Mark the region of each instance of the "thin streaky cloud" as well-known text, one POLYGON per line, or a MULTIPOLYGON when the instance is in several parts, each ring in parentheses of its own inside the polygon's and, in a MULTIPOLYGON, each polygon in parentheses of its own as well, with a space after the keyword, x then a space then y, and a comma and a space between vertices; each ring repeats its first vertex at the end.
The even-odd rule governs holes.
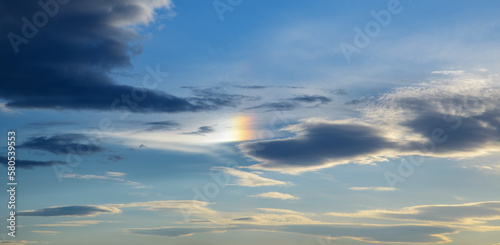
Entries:
POLYGON ((112 214, 117 213, 121 213, 121 210, 117 208, 95 205, 87 205, 89 206, 81 205, 75 205, 71 206, 57 206, 35 210, 31 210, 21 211, 16 214, 22 216, 31 216, 50 217, 63 216, 86 217, 92 217, 101 214, 105 214, 107 213, 112 214))
POLYGON ((262 177, 257 174, 244 171, 232 168, 224 167, 213 167, 212 170, 217 170, 238 178, 236 181, 235 185, 250 187, 271 186, 286 186, 291 184, 286 182, 262 177))
POLYGON ((290 194, 283 193, 277 192, 266 192, 268 193, 263 193, 255 195, 251 195, 250 197, 261 198, 282 199, 280 200, 296 200, 301 198, 294 196, 290 194))
POLYGON ((111 221, 92 220, 79 220, 77 221, 65 221, 57 223, 45 224, 37 224, 33 226, 50 227, 78 227, 92 225, 103 223, 107 223, 111 221))
POLYGON ((79 179, 90 180, 94 179, 99 180, 110 180, 120 182, 127 185, 130 185, 137 189, 142 188, 147 188, 147 186, 142 184, 138 182, 132 181, 125 179, 126 175, 125 173, 115 172, 106 172, 106 175, 95 175, 89 174, 85 175, 75 174, 64 174, 60 175, 61 178, 72 179, 79 179))
POLYGON ((457 204, 424 205, 407 207, 397 210, 362 210, 352 213, 337 213, 335 212, 327 213, 327 215, 355 218, 371 218, 391 220, 418 221, 429 223, 437 222, 442 223, 460 224, 465 225, 482 224, 490 220, 500 220, 500 201, 491 201, 489 202, 484 202, 457 204))

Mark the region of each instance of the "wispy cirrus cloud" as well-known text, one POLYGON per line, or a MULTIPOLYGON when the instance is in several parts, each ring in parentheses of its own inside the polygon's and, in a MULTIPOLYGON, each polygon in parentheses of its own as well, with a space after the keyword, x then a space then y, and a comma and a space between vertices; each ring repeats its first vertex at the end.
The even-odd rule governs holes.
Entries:
POLYGON ((5 105, 8 103, 0 103, 0 111, 1 111, 6 114, 16 114, 19 112, 16 112, 10 109, 5 105))
POLYGON ((280 199, 285 200, 296 200, 301 198, 294 196, 290 194, 283 193, 277 192, 266 192, 268 193, 263 193, 255 195, 251 195, 250 197, 263 198, 280 199))
POLYGON ((76 221, 65 221, 56 223, 46 224, 37 224, 33 226, 48 227, 78 227, 92 225, 96 224, 105 223, 109 222, 110 221, 92 220, 80 220, 76 221))
POLYGON ((191 200, 168 200, 164 201, 157 201, 141 202, 137 202, 126 204, 111 204, 105 205, 110 207, 119 208, 143 208, 150 211, 170 212, 175 213, 203 214, 214 214, 217 212, 207 207, 210 203, 201 201, 191 200))
POLYGON ((406 207, 402 209, 393 211, 389 210, 363 210, 353 213, 327 213, 328 215, 358 218, 371 218, 392 220, 417 221, 428 223, 437 223, 466 224, 480 224, 490 220, 500 220, 500 201, 491 201, 489 202, 483 202, 447 205, 425 205, 406 207))
POLYGON ((340 238, 346 238, 369 243, 410 243, 433 244, 452 241, 445 234, 455 233, 457 231, 449 227, 434 226, 412 225, 353 225, 321 224, 319 225, 284 225, 280 226, 244 225, 221 227, 171 227, 126 229, 128 233, 139 235, 145 235, 171 237, 191 236, 200 233, 249 230, 256 231, 266 231, 292 233, 305 235, 320 236, 331 239, 340 238))
POLYGON ((122 177, 126 176, 126 174, 121 172, 106 172, 107 177, 108 176, 117 177, 122 177))
POLYGON ((212 170, 217 170, 238 178, 236 181, 235 185, 251 187, 268 186, 283 186, 290 185, 290 183, 272 179, 262 177, 255 173, 252 173, 232 168, 224 167, 213 167, 212 170))
POLYGON ((145 228, 127 229, 126 232, 131 234, 140 235, 145 235, 162 236, 175 238, 176 237, 182 237, 195 235, 195 233, 202 233, 219 232, 223 232, 227 230, 226 228, 206 227, 165 227, 163 228, 155 228, 149 229, 145 228))
POLYGON ((17 245, 32 244, 36 244, 40 242, 35 241, 19 240, 20 241, 10 240, 0 240, 0 244, 4 244, 17 245))
POLYGON ((36 210, 32 210, 22 211, 18 212, 17 215, 22 216, 39 216, 46 217, 63 216, 86 217, 92 217, 100 214, 113 213, 119 213, 122 211, 113 207, 100 206, 96 205, 74 205, 72 206, 58 206, 45 208, 36 210))
MULTIPOLYGON (((123 208, 140 208, 148 211, 184 214, 192 214, 198 219, 192 220, 186 220, 182 223, 210 224, 213 226, 177 226, 154 228, 126 229, 128 233, 139 235, 147 235, 171 237, 190 236, 198 233, 247 230, 281 232, 317 236, 334 239, 338 238, 349 239, 371 243, 416 243, 431 244, 448 242, 452 240, 446 235, 463 231, 498 231, 498 226, 492 225, 481 225, 488 221, 500 220, 500 205, 497 201, 446 205, 425 205, 409 207, 394 211, 388 210, 365 210, 352 213, 325 213, 329 216, 339 216, 355 220, 361 218, 391 220, 397 224, 362 224, 354 222, 342 223, 332 223, 314 220, 309 217, 318 217, 318 214, 309 214, 287 209, 258 208, 259 212, 222 212, 213 210, 207 207, 210 203, 188 200, 171 200, 167 201, 154 201, 123 204, 108 204, 99 206, 119 210, 112 213, 120 213, 123 208)), ((38 226, 80 226, 101 223, 102 221, 89 220, 85 221, 68 221, 51 224, 42 224, 38 226)), ((56 216, 51 214, 42 216, 56 216)))
MULTIPOLYGON (((152 201, 144 202, 122 203, 114 204, 92 205, 78 205, 56 206, 34 210, 30 210, 20 211, 17 215, 22 216, 55 217, 59 216, 78 217, 93 217, 102 214, 117 214, 122 213, 122 209, 127 208, 141 208, 148 211, 163 212, 185 214, 210 215, 218 214, 207 206, 211 204, 209 203, 201 201, 187 200, 167 200, 165 201, 152 201)), ((40 226, 76 226, 101 223, 101 221, 91 220, 85 220, 87 221, 75 222, 72 221, 57 223, 53 225, 49 224, 40 226)))
POLYGON ((436 74, 449 75, 461 75, 465 73, 465 71, 463 70, 443 70, 441 71, 433 71, 432 74, 436 74))
POLYGON ((292 214, 303 215, 303 213, 292 210, 286 209, 267 208, 266 208, 256 208, 259 210, 269 213, 277 213, 288 214, 292 214))
MULTIPOLYGON (((306 216, 310 215, 292 210, 268 208, 257 208, 262 213, 234 213, 218 212, 210 222, 203 222, 204 226, 176 226, 153 228, 139 228, 125 229, 126 232, 137 235, 160 236, 175 238, 175 237, 192 236, 201 233, 215 233, 241 231, 250 230, 254 231, 281 232, 323 237, 327 239, 351 239, 355 241, 360 241, 368 243, 407 243, 432 244, 449 242, 452 240, 446 235, 464 231, 463 227, 446 224, 432 222, 432 219, 424 218, 428 214, 423 214, 420 224, 407 224, 405 219, 401 219, 402 224, 362 224, 350 222, 351 223, 331 223, 312 220, 306 216), (205 226, 211 223, 219 224, 216 226, 205 226)), ((443 217, 454 215, 449 212, 445 212, 443 217)), ((468 214, 473 214, 475 210, 469 210, 468 214)), ((416 212, 404 212, 412 215, 416 212)), ((459 209, 451 213, 459 212, 459 209)), ((328 213, 328 215, 336 215, 334 214, 328 213)), ((372 218, 374 216, 366 216, 372 218)))
POLYGON ((120 182, 124 184, 133 186, 135 188, 144 188, 148 187, 138 182, 132 181, 125 179, 126 175, 125 173, 115 172, 106 172, 106 174, 104 175, 90 175, 68 174, 64 174, 60 176, 61 178, 74 179, 80 179, 89 180, 93 179, 100 180, 109 180, 116 181, 120 182))

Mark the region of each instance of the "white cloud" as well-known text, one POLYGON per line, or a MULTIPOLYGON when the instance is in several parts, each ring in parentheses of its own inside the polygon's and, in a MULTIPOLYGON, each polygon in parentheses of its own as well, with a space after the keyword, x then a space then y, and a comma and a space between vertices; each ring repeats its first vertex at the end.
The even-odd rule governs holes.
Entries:
POLYGON ((216 133, 213 134, 209 137, 204 137, 197 135, 193 135, 181 134, 177 131, 157 131, 153 132, 147 131, 139 131, 135 129, 129 129, 129 130, 106 132, 100 132, 103 136, 103 137, 115 140, 128 147, 133 148, 139 148, 141 144, 151 149, 163 150, 166 151, 204 154, 211 155, 221 149, 220 145, 213 144, 216 139, 220 139, 221 136, 216 133))
POLYGON ((266 208, 256 208, 259 210, 270 213, 275 213, 292 214, 303 214, 301 213, 296 211, 285 209, 266 208))
POLYGON ((89 175, 69 174, 65 174, 61 175, 61 178, 81 179, 85 179, 87 180, 92 179, 105 180, 109 180, 121 182, 124 184, 130 185, 137 189, 140 188, 146 188, 148 187, 138 182, 131 181, 124 178, 126 175, 125 173, 115 172, 106 172, 106 175, 89 175))
POLYGON ((259 194, 257 195, 252 195, 249 197, 265 198, 269 198, 287 200, 293 200, 300 199, 297 197, 289 194, 277 192, 268 192, 266 193, 259 194))
POLYGON ((14 111, 8 108, 7 109, 6 103, 0 103, 0 111, 4 112, 2 113, 11 114, 19 114, 19 112, 14 111))
POLYGON ((3 244, 18 245, 31 244, 35 244, 39 242, 34 241, 30 241, 22 240, 18 241, 10 240, 0 240, 0 244, 3 244))
POLYGON ((417 243, 436 244, 452 241, 444 235, 452 233, 456 233, 458 231, 450 227, 436 226, 406 225, 373 225, 351 224, 342 225, 340 224, 304 224, 282 225, 251 225, 246 224, 242 225, 225 226, 211 227, 171 227, 149 228, 127 229, 126 231, 132 234, 141 235, 172 237, 192 236, 198 233, 217 232, 224 232, 244 230, 292 233, 313 236, 317 236, 331 239, 342 238, 351 239, 358 242, 377 243, 389 244, 390 243, 417 243))
POLYGON ((126 204, 110 204, 106 205, 119 208, 125 208, 142 207, 147 210, 154 211, 159 211, 179 213, 202 214, 216 214, 217 212, 207 207, 210 203, 205 202, 201 201, 191 200, 168 200, 166 201, 157 201, 141 202, 137 202, 126 204))
POLYGON ((89 220, 80 220, 76 221, 65 221, 57 223, 49 224, 37 224, 33 226, 52 227, 76 227, 85 226, 103 223, 111 223, 111 221, 90 220, 89 220))
POLYGON ((371 218, 391 220, 418 221, 428 223, 448 223, 464 225, 468 225, 481 224, 489 220, 500 220, 500 201, 491 201, 489 202, 483 202, 447 205, 425 205, 406 207, 402 209, 394 211, 390 210, 363 210, 352 213, 338 213, 332 212, 326 214, 329 215, 342 217, 361 218, 371 218))
POLYGON ((114 26, 121 27, 127 27, 131 28, 136 26, 140 24, 147 25, 155 19, 156 15, 155 10, 160 8, 164 8, 171 11, 173 7, 172 1, 168 0, 148 0, 138 1, 126 0, 130 3, 141 9, 140 10, 140 14, 134 15, 133 16, 127 15, 123 15, 123 18, 115 18, 110 24, 114 26))
POLYGON ((436 74, 449 75, 461 75, 465 73, 465 71, 461 70, 445 70, 443 71, 433 71, 432 74, 436 74))
POLYGON ((236 185, 243 186, 251 187, 268 186, 283 186, 290 185, 290 183, 285 182, 262 177, 254 173, 247 172, 239 170, 233 168, 223 167, 213 167, 212 170, 217 170, 222 171, 227 174, 237 177, 236 185))
POLYGON ((106 172, 106 175, 114 177, 122 177, 126 175, 125 173, 117 172, 106 172))

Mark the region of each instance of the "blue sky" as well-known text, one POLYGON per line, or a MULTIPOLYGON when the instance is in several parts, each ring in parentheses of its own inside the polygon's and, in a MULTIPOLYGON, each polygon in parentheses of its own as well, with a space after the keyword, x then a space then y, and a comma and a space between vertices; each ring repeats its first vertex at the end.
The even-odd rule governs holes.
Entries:
MULTIPOLYGON (((9 130, 16 130, 17 234, 13 239, 3 227, 0 243, 13 244, 321 244, 350 245, 381 244, 500 244, 500 200, 497 194, 500 183, 500 128, 498 67, 500 22, 497 17, 497 1, 294 1, 280 2, 235 0, 193 1, 160 0, 120 1, 44 0, 27 4, 1 3, 0 42, 0 127, 6 136, 9 130)), ((7 175, 7 147, 1 147, 2 167, 7 175)), ((0 195, 0 202, 7 204, 9 195, 0 195)), ((5 219, 9 211, 6 205, 0 208, 5 219)))

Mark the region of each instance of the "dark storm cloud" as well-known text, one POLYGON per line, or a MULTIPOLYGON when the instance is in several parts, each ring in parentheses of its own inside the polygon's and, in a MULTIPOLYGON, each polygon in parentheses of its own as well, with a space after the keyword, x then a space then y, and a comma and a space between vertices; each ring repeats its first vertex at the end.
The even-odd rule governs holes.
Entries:
POLYGON ((216 109, 220 106, 231 105, 231 101, 216 101, 212 98, 206 102, 203 98, 195 98, 196 105, 185 99, 176 97, 155 89, 151 84, 161 81, 160 72, 154 71, 150 75, 150 80, 139 79, 137 87, 119 85, 109 76, 114 72, 131 67, 131 57, 141 51, 137 32, 129 27, 142 25, 153 21, 153 10, 169 6, 169 1, 159 0, 75 0, 67 1, 39 1, 53 3, 46 8, 39 5, 37 1, 1 1, 0 6, 0 15, 4 18, 0 24, 0 81, 0 98, 7 101, 6 107, 17 108, 70 109, 131 111, 140 113, 159 112, 172 112, 195 111, 216 109))
POLYGON ((87 205, 89 206, 79 205, 72 206, 68 206, 52 207, 40 209, 36 210, 22 211, 17 214, 20 216, 41 216, 45 217, 60 216, 69 216, 86 217, 93 216, 104 213, 119 213, 120 211, 119 209, 110 207, 87 205))
MULTIPOLYGON (((16 158, 15 163, 16 161, 16 167, 21 168, 29 169, 33 169, 35 167, 48 167, 56 165, 62 165, 67 163, 60 161, 39 161, 27 160, 23 160, 16 158)), ((7 157, 2 157, 0 160, 0 164, 4 165, 4 166, 8 167, 8 162, 6 161, 7 157)))
POLYGON ((417 118, 403 123, 403 125, 408 127, 414 132, 423 136, 427 139, 426 145, 430 145, 433 140, 438 142, 440 147, 436 147, 429 148, 438 154, 458 152, 460 153, 471 152, 482 148, 486 145, 493 142, 500 142, 500 113, 497 109, 492 111, 487 111, 479 115, 464 117, 459 117, 435 112, 431 112, 419 115, 417 118))
POLYGON ((172 130, 179 129, 181 125, 179 123, 172 121, 158 121, 154 122, 148 122, 143 124, 149 127, 145 130, 148 131, 169 130, 172 130))
POLYGON ((305 167, 319 166, 331 161, 340 160, 370 154, 375 154, 382 150, 397 147, 397 145, 389 141, 377 130, 370 127, 358 125, 319 123, 310 123, 302 125, 300 135, 292 138, 284 139, 245 143, 239 146, 242 151, 248 156, 263 162, 262 166, 268 168, 305 167))
POLYGON ((421 98, 417 96, 410 96, 396 99, 394 102, 401 108, 406 111, 413 114, 413 118, 404 121, 400 124, 406 127, 416 134, 420 135, 425 139, 424 144, 428 146, 426 148, 439 155, 452 154, 466 154, 478 151, 485 147, 491 147, 500 143, 500 112, 498 105, 498 89, 488 89, 489 93, 485 93, 484 97, 476 95, 458 94, 450 94, 442 93, 437 96, 429 98, 421 98), (456 112, 453 114, 446 112, 456 112))
POLYGON ((215 132, 215 129, 211 128, 213 127, 207 126, 201 126, 203 127, 199 127, 197 131, 185 133, 183 134, 188 134, 203 135, 209 133, 215 132))
POLYGON ((23 144, 19 145, 20 148, 24 148, 45 151, 55 154, 65 154, 70 153, 73 151, 77 152, 81 155, 89 155, 95 153, 104 151, 106 149, 101 147, 94 144, 91 138, 85 135, 81 134, 61 134, 48 137, 45 136, 28 138, 23 144))

